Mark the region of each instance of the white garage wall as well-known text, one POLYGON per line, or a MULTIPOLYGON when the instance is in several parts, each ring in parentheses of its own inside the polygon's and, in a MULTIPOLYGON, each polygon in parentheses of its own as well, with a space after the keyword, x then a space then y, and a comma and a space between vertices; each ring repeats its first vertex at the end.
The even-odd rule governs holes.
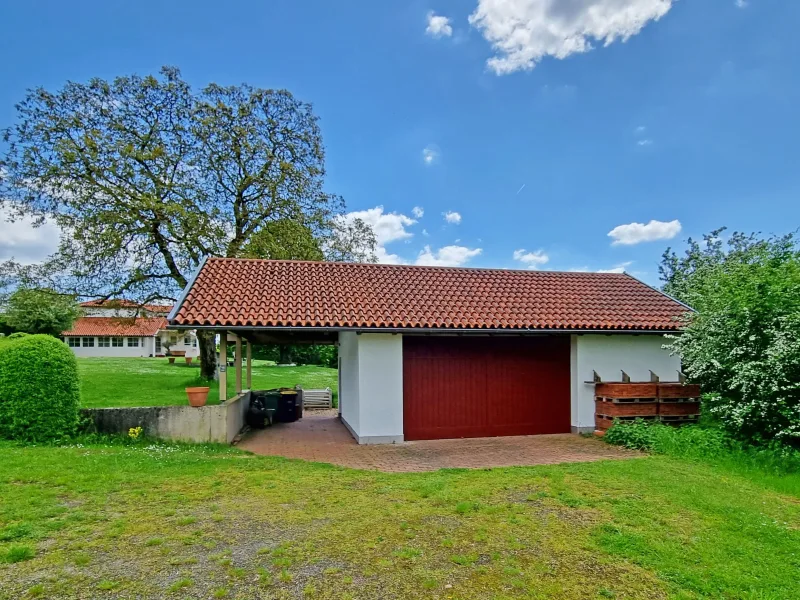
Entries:
POLYGON ((356 438, 358 437, 359 425, 359 411, 360 407, 358 379, 359 373, 358 350, 358 335, 353 332, 339 332, 339 356, 340 364, 339 379, 340 391, 339 400, 342 419, 356 438))
POLYGON ((621 381, 623 370, 629 375, 632 381, 650 382, 650 370, 657 374, 662 381, 677 381, 681 365, 680 359, 661 347, 668 341, 661 335, 645 334, 640 335, 618 334, 605 335, 599 334, 571 335, 571 416, 573 429, 590 431, 594 429, 594 385, 584 382, 591 381, 595 370, 603 381, 614 382, 621 381))
POLYGON ((403 380, 402 335, 342 332, 339 335, 339 355, 341 359, 340 383, 341 387, 340 403, 342 419, 360 444, 392 443, 403 441, 403 380))
POLYGON ((359 339, 359 396, 360 400, 359 435, 359 443, 394 443, 403 441, 403 357, 402 334, 360 334, 359 339))

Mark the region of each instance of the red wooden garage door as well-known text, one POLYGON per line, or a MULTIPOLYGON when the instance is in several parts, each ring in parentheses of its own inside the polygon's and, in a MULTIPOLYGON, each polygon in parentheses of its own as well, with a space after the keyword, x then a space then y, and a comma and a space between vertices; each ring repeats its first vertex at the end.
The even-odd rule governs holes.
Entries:
POLYGON ((403 340, 404 372, 404 436, 406 440, 562 433, 570 431, 570 361, 568 336, 506 337, 463 337, 405 336, 403 340))

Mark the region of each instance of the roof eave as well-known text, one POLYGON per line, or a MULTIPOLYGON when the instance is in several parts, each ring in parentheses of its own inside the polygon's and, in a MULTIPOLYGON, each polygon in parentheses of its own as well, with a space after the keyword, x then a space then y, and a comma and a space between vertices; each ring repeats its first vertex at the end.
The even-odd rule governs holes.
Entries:
POLYGON ((168 329, 176 330, 195 329, 203 330, 248 331, 302 331, 319 330, 333 332, 394 333, 410 333, 424 334, 428 333, 469 334, 516 334, 559 333, 580 334, 585 333, 618 334, 658 334, 681 333, 681 328, 670 329, 642 328, 473 328, 393 327, 351 327, 317 326, 260 326, 219 324, 215 325, 201 324, 181 324, 169 323, 168 329))
POLYGON ((174 320, 187 296, 208 259, 208 256, 204 256, 201 260, 197 268, 192 276, 187 283, 185 287, 182 291, 178 299, 166 317, 169 325, 174 320))

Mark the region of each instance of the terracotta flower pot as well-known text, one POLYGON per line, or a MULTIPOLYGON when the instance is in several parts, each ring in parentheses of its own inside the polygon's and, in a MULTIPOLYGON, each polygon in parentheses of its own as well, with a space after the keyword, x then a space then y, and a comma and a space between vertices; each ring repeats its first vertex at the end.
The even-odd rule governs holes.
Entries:
POLYGON ((185 361, 188 365, 192 364, 193 358, 194 357, 185 357, 185 361))
POLYGON ((185 388, 190 406, 197 407, 201 407, 205 405, 207 401, 207 397, 210 389, 209 387, 188 387, 185 388))
POLYGON ((175 360, 175 357, 173 356, 169 356, 168 359, 169 364, 174 364, 175 360))

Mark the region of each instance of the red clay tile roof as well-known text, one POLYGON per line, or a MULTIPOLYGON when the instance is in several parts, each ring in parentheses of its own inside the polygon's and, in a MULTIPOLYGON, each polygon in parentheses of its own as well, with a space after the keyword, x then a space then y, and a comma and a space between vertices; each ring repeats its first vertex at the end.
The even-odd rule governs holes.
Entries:
POLYGON ((626 274, 577 273, 314 262, 211 258, 204 264, 170 323, 185 326, 384 328, 631 330, 677 330, 676 318, 689 310, 685 306, 626 274))
POLYGON ((71 330, 62 333, 64 337, 73 336, 123 336, 144 337, 155 336, 158 331, 167 328, 167 321, 165 317, 143 318, 93 317, 83 317, 76 320, 71 330))
POLYGON ((90 308, 106 308, 110 309, 127 308, 143 308, 150 312, 168 314, 173 307, 169 305, 147 304, 141 305, 135 302, 127 300, 117 300, 112 299, 108 300, 94 300, 81 302, 79 306, 90 308))

